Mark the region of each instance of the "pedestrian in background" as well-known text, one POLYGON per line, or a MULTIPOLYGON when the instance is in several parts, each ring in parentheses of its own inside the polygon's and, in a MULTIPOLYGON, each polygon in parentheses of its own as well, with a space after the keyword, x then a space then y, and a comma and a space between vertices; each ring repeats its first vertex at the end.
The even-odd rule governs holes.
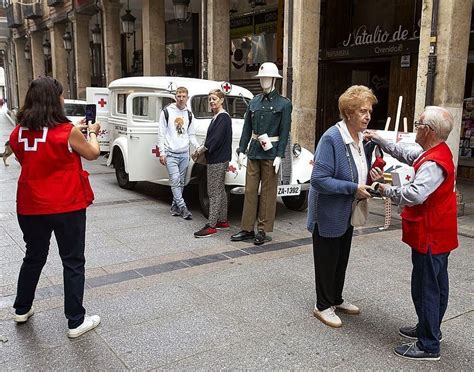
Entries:
POLYGON ((353 201, 370 197, 366 183, 368 171, 370 167, 370 154, 365 152, 362 133, 367 127, 371 119, 372 107, 378 101, 369 88, 358 84, 348 88, 339 98, 339 109, 341 120, 326 131, 321 138, 316 149, 309 196, 308 217, 308 229, 313 233, 313 248, 317 302, 314 309, 314 316, 327 325, 340 328, 342 322, 335 310, 358 315, 360 311, 358 307, 343 299, 342 294, 349 257, 353 232, 353 227, 350 222, 353 201))
POLYGON ((192 215, 187 207, 183 197, 183 193, 186 173, 189 162, 189 157, 190 143, 196 148, 199 146, 195 135, 192 113, 186 107, 188 99, 188 90, 184 87, 178 87, 175 94, 176 102, 168 105, 162 110, 159 121, 158 136, 158 145, 160 153, 160 163, 167 167, 173 196, 173 199, 170 212, 172 216, 180 216, 187 220, 192 219, 192 215))
POLYGON ((402 216, 402 240, 412 248, 412 261, 411 294, 419 322, 414 326, 400 327, 399 335, 418 341, 396 347, 394 351, 399 356, 416 360, 440 360, 440 342, 442 338, 440 326, 447 308, 449 292, 448 267, 448 258, 451 251, 458 247, 457 230, 457 217, 455 183, 455 168, 451 151, 445 142, 453 127, 453 117, 446 109, 436 106, 428 106, 415 124, 416 132, 416 141, 422 149, 405 148, 383 140, 376 132, 367 131, 364 137, 382 146, 383 150, 399 160, 414 167, 415 175, 413 182, 403 186, 392 186, 380 184, 379 190, 397 204, 403 206, 402 216))
POLYGON ((56 238, 63 267, 65 316, 68 320, 68 337, 75 338, 96 327, 101 322, 98 315, 87 316, 83 304, 85 273, 85 246, 86 208, 92 203, 94 196, 88 180, 88 173, 82 169, 81 157, 90 160, 98 159, 100 152, 97 136, 100 127, 98 123, 89 125, 89 142, 85 139, 79 128, 75 127, 65 116, 63 106, 64 102, 62 85, 56 80, 49 77, 41 77, 32 81, 27 93, 24 104, 18 114, 18 123, 10 137, 10 144, 21 166, 21 172, 18 183, 17 194, 17 211, 19 224, 26 244, 26 251, 20 271, 17 288, 17 295, 14 303, 15 313, 14 320, 18 323, 25 323, 34 313, 33 302, 39 278, 47 259, 51 236, 53 232, 56 238))
POLYGON ((225 189, 225 174, 228 168, 231 158, 232 144, 232 124, 230 116, 223 107, 225 96, 221 90, 215 89, 210 92, 208 98, 210 107, 214 115, 208 128, 206 138, 204 145, 206 149, 205 155, 207 162, 207 187, 209 198, 209 214, 208 223, 201 229, 193 234, 197 238, 206 237, 216 233, 218 229, 230 228, 230 226, 227 220, 227 195, 225 189))

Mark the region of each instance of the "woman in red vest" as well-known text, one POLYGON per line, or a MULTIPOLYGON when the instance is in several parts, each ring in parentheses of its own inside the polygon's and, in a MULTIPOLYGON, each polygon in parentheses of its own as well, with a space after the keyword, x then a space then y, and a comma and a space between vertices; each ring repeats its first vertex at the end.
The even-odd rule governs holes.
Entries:
MULTIPOLYGON (((455 181, 455 169, 451 151, 445 142, 453 127, 453 117, 446 109, 436 106, 428 106, 422 114, 419 121, 415 122, 416 134, 416 141, 423 149, 407 149, 385 141, 372 131, 365 131, 365 137, 381 145, 384 150, 399 160, 415 168, 415 176, 413 182, 407 185, 398 187, 380 184, 380 191, 397 204, 405 206, 402 212, 402 240, 412 248, 412 259, 413 267, 411 285, 412 297, 418 318, 418 325, 399 328, 400 336, 417 340, 410 344, 405 344, 395 348, 395 354, 412 360, 440 360, 440 343, 442 336, 440 325, 448 304, 449 285, 447 268, 449 252, 458 247, 455 181)), ((370 175, 375 179, 381 176, 374 170, 370 175)))
POLYGON ((52 233, 56 238, 63 267, 65 307, 65 315, 68 320, 68 337, 75 338, 96 327, 100 322, 99 315, 86 316, 82 303, 84 294, 86 208, 92 203, 94 196, 88 180, 88 173, 82 169, 81 157, 91 160, 97 159, 100 153, 97 135, 100 128, 98 123, 89 125, 89 142, 85 139, 79 128, 75 127, 65 116, 63 106, 63 88, 57 80, 49 77, 43 77, 33 80, 27 92, 24 104, 17 116, 18 122, 10 137, 10 144, 21 166, 21 172, 18 183, 17 194, 17 211, 19 224, 26 244, 26 252, 18 279, 17 294, 14 304, 16 323, 25 323, 34 313, 33 302, 37 285, 42 269, 46 262, 52 233))

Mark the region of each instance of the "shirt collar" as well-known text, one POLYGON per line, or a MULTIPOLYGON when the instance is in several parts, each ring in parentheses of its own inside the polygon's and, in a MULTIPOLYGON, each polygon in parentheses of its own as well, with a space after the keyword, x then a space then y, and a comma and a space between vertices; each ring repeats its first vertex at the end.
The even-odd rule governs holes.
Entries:
POLYGON ((266 100, 272 101, 278 94, 277 90, 275 89, 274 89, 269 93, 263 93, 262 95, 262 99, 260 100, 268 99, 266 100))
MULTIPOLYGON (((355 143, 355 142, 350 134, 346 124, 344 120, 342 120, 336 124, 339 128, 342 137, 344 142, 347 146, 347 144, 355 143)), ((359 131, 358 135, 359 141, 358 145, 362 144, 363 136, 359 131)))

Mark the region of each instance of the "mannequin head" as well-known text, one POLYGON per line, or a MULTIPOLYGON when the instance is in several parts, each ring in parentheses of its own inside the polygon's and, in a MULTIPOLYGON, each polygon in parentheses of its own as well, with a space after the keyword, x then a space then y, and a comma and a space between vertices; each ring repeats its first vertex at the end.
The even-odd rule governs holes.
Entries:
POLYGON ((274 90, 275 88, 275 81, 276 79, 272 77, 260 77, 260 84, 264 93, 268 93, 274 90))
POLYGON ((271 62, 265 62, 260 66, 258 74, 256 75, 260 80, 260 84, 264 93, 269 93, 275 89, 275 84, 276 78, 281 78, 283 77, 279 74, 277 66, 271 62))

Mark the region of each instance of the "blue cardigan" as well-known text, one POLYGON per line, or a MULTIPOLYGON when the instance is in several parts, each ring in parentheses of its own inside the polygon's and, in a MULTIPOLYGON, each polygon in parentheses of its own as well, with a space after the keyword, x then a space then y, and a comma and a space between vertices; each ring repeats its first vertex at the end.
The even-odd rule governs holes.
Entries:
MULTIPOLYGON (((358 172, 352 154, 345 144, 338 128, 334 125, 325 132, 319 142, 315 154, 308 201, 307 229, 312 233, 317 223, 320 236, 332 238, 341 236, 349 229, 352 205, 358 186, 358 172), (354 181, 352 179, 349 160, 352 166, 354 181)), ((369 170, 371 155, 374 147, 369 141, 369 146, 364 146, 365 153, 369 170)))

